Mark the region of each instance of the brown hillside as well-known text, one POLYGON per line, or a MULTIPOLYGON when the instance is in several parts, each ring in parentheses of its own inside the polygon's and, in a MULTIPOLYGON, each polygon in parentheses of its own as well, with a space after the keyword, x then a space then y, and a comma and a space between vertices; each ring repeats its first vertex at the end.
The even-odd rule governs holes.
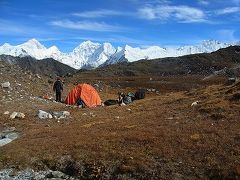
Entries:
POLYGON ((20 69, 0 61, 0 67, 1 71, 0 82, 10 81, 12 90, 0 89, 0 130, 9 127, 15 127, 21 136, 12 142, 0 148, 0 169, 12 167, 18 169, 33 168, 37 170, 48 169, 59 170, 78 179, 238 179, 240 175, 240 133, 239 110, 240 106, 239 95, 240 87, 238 83, 228 86, 222 85, 223 79, 213 79, 209 81, 200 81, 204 76, 176 76, 164 77, 144 75, 131 77, 98 77, 94 73, 90 76, 85 74, 64 78, 64 98, 73 85, 82 82, 90 83, 96 87, 103 101, 110 99, 116 99, 119 91, 125 92, 134 91, 141 87, 149 89, 146 94, 146 98, 132 103, 126 106, 116 106, 89 108, 68 107, 64 104, 38 98, 37 96, 52 95, 52 80, 44 76, 39 77, 30 73, 26 73, 20 69), (53 119, 41 120, 35 115, 39 109, 47 111, 68 111, 72 114, 70 118, 57 120, 53 119), (27 116, 23 119, 9 119, 9 115, 2 115, 6 111, 17 111, 22 112, 27 116), (190 106, 194 101, 198 101, 195 106, 190 106))

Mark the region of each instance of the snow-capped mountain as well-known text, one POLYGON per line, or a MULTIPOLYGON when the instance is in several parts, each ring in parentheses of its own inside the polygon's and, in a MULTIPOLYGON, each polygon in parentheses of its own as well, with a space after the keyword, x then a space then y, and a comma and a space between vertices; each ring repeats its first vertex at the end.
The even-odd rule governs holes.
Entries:
POLYGON ((47 48, 41 44, 35 39, 32 39, 22 44, 15 46, 11 46, 10 44, 6 43, 2 46, 0 46, 0 54, 4 54, 14 56, 31 56, 37 59, 51 58, 58 59, 61 55, 61 53, 56 46, 53 46, 49 48, 47 48))
POLYGON ((209 40, 207 41, 203 41, 201 44, 193 46, 185 46, 178 48, 162 48, 158 46, 153 46, 146 48, 142 49, 138 48, 133 48, 127 45, 122 49, 116 53, 111 56, 106 62, 105 64, 113 64, 118 62, 127 61, 131 62, 142 59, 151 59, 169 57, 176 57, 190 54, 205 53, 209 53, 218 50, 218 49, 227 47, 233 45, 231 44, 223 43, 213 40, 209 40))
POLYGON ((214 40, 210 40, 204 41, 200 44, 193 46, 185 46, 178 48, 164 48, 157 46, 151 46, 147 48, 134 48, 130 46, 126 45, 125 47, 119 47, 116 49, 109 43, 104 43, 102 44, 89 41, 85 41, 75 48, 72 52, 66 53, 61 52, 56 46, 54 46, 47 48, 35 39, 32 39, 24 43, 16 46, 6 43, 0 46, 0 54, 3 54, 15 56, 30 56, 40 60, 46 58, 52 58, 60 62, 68 65, 76 69, 87 68, 95 68, 101 65, 112 64, 124 61, 133 62, 142 59, 151 59, 167 57, 174 57, 191 54, 202 53, 207 53, 215 51, 221 48, 227 47, 234 44, 228 44, 219 42, 214 40))

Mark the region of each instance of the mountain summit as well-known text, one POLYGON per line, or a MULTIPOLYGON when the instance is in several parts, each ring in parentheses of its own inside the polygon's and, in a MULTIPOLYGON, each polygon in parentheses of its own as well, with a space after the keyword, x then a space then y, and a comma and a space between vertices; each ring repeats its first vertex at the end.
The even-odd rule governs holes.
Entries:
POLYGON ((185 46, 177 48, 164 48, 157 46, 151 46, 147 48, 132 47, 128 45, 122 48, 122 47, 115 48, 109 43, 104 43, 102 44, 89 41, 84 41, 71 52, 67 53, 62 52, 55 46, 47 48, 34 38, 24 43, 16 46, 6 43, 0 46, 0 54, 15 56, 21 56, 19 57, 29 56, 33 57, 39 60, 46 58, 52 58, 60 62, 68 65, 76 69, 87 68, 95 68, 101 65, 112 64, 124 61, 133 62, 142 59, 151 59, 167 57, 176 57, 190 54, 203 53, 207 53, 215 51, 221 48, 224 48, 235 44, 222 43, 215 40, 207 40, 197 45, 189 46, 185 46))

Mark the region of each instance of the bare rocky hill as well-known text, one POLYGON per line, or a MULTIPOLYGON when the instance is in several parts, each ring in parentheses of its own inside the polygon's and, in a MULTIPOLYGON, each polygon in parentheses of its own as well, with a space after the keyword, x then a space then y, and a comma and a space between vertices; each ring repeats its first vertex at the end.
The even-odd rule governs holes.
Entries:
POLYGON ((75 73, 76 70, 64 64, 60 63, 60 62, 50 58, 41 60, 37 60, 29 56, 27 57, 15 57, 7 55, 0 55, 0 60, 8 63, 17 65, 26 71, 30 71, 33 73, 37 74, 54 76, 59 75, 57 76, 62 76, 75 73))

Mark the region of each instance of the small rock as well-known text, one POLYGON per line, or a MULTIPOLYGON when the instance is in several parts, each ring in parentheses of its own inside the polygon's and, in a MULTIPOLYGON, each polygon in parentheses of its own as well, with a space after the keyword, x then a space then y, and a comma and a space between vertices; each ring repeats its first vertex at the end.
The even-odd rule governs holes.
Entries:
POLYGON ((63 111, 59 112, 53 112, 53 115, 55 119, 60 119, 65 118, 69 116, 70 116, 70 112, 66 111, 63 111))
POLYGON ((14 127, 10 127, 8 128, 7 128, 2 131, 3 133, 7 133, 11 132, 16 131, 16 128, 14 127))
POLYGON ((47 118, 51 119, 54 117, 49 113, 42 110, 39 110, 38 113, 38 117, 41 119, 49 119, 47 118))
POLYGON ((200 135, 198 134, 194 134, 189 137, 193 140, 199 140, 200 139, 200 135))
POLYGON ((10 115, 10 119, 15 119, 18 113, 19 112, 14 112, 10 115))
POLYGON ((10 82, 5 82, 1 84, 2 88, 10 88, 10 82))
POLYGON ((61 178, 65 177, 65 174, 59 171, 53 171, 52 174, 54 178, 61 178))
POLYGON ((36 77, 40 79, 42 78, 37 74, 36 73, 36 77))
POLYGON ((70 116, 70 112, 66 111, 63 111, 63 115, 66 116, 70 116))
POLYGON ((4 137, 11 139, 12 140, 14 140, 18 138, 18 134, 14 132, 8 134, 4 137))
POLYGON ((195 106, 199 104, 199 101, 196 101, 192 103, 191 106, 191 107, 195 106))
POLYGON ((9 111, 5 111, 4 114, 5 115, 9 115, 11 113, 9 111))
POLYGON ((25 114, 20 112, 14 112, 10 115, 10 119, 20 118, 21 119, 25 118, 25 114))
POLYGON ((18 118, 22 118, 21 119, 25 118, 25 114, 20 112, 19 111, 16 117, 18 118))

